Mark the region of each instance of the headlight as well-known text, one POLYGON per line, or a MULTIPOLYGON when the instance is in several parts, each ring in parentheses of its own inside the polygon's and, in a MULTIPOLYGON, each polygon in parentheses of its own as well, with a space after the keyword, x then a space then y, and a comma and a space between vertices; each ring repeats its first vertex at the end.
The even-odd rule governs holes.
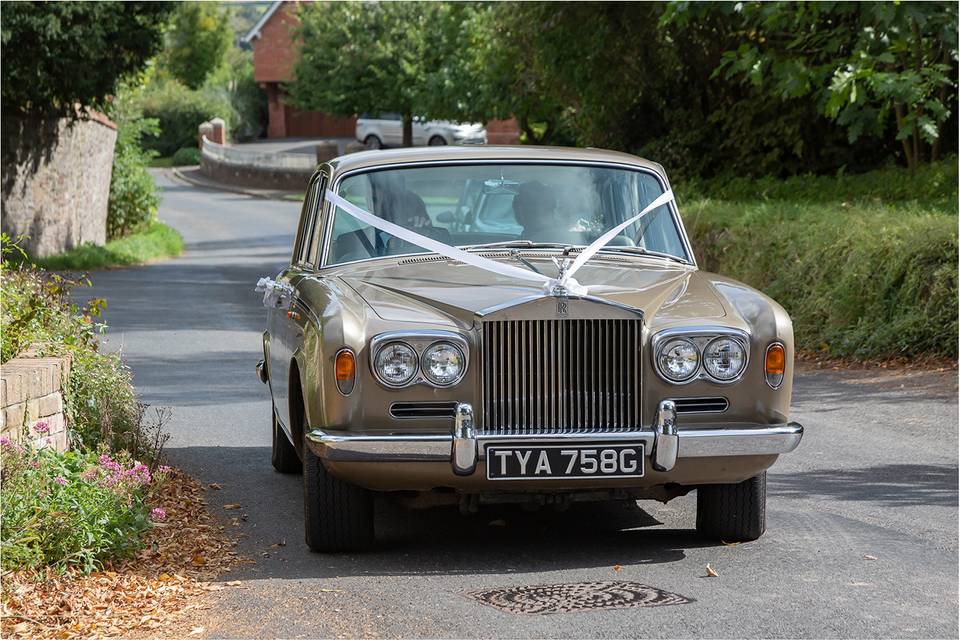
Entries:
POLYGON ((713 340, 705 347, 703 355, 704 366, 708 374, 720 381, 729 381, 740 375, 746 363, 746 354, 744 348, 739 341, 724 336, 713 340))
POLYGON ((699 352, 696 346, 688 339, 672 339, 665 343, 659 352, 657 359, 658 368, 663 376, 675 382, 685 381, 694 375, 699 367, 699 352))
POLYGON ((458 381, 464 370, 465 358, 460 349, 450 343, 438 341, 425 350, 421 358, 421 369, 425 377, 432 383, 438 386, 448 386, 458 381))
POLYGON ((392 386, 399 386, 409 383, 416 375, 418 368, 417 353, 408 345, 401 342, 391 342, 382 346, 377 353, 375 359, 375 372, 383 383, 392 386))

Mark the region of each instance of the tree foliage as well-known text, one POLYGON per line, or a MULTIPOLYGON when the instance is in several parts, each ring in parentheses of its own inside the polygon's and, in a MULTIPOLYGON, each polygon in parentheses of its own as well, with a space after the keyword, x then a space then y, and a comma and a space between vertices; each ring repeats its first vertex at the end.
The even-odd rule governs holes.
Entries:
POLYGON ((463 27, 476 7, 470 4, 421 2, 386 2, 380 3, 339 2, 305 5, 300 8, 302 46, 295 70, 296 79, 288 88, 298 107, 346 116, 369 112, 395 112, 403 115, 405 145, 412 144, 412 116, 459 119, 469 110, 467 105, 473 92, 463 71, 464 58, 463 51, 467 35, 463 27))
POLYGON ((45 116, 76 116, 75 104, 102 110, 121 78, 139 70, 161 45, 163 28, 171 7, 170 3, 104 1, 100 2, 20 2, 5 4, 0 32, 0 55, 2 59, 2 100, 4 112, 45 116))
POLYGON ((752 2, 742 4, 672 5, 665 19, 687 28, 690 22, 716 12, 735 15, 738 46, 726 52, 714 75, 752 85, 778 102, 794 99, 808 99, 820 113, 844 127, 851 145, 864 137, 884 138, 890 135, 902 143, 906 163, 912 168, 919 164, 925 146, 930 149, 930 159, 937 160, 941 132, 952 111, 950 97, 955 97, 956 82, 953 65, 957 57, 957 4, 940 2, 889 2, 828 3, 752 2))
POLYGON ((233 33, 226 13, 217 2, 181 2, 174 13, 169 33, 166 54, 166 64, 172 75, 193 90, 201 87, 209 75, 221 65, 231 44, 233 33))

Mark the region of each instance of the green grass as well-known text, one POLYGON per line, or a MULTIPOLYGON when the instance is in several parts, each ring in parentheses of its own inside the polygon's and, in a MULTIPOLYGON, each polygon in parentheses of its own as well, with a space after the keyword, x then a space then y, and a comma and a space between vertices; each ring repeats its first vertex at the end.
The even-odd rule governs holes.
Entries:
POLYGON ((88 243, 59 255, 33 260, 37 265, 50 270, 86 270, 135 265, 180 255, 183 250, 183 238, 175 229, 159 222, 153 222, 147 229, 120 239, 109 241, 103 246, 88 243))
POLYGON ((165 157, 155 157, 150 160, 149 166, 155 168, 169 168, 173 167, 173 156, 167 156, 165 157))
POLYGON ((747 180, 702 184, 696 190, 679 184, 678 195, 694 194, 681 200, 681 211, 701 268, 728 275, 767 293, 785 307, 793 319, 798 348, 831 356, 872 358, 957 357, 958 316, 957 159, 953 158, 911 174, 901 169, 888 169, 857 176, 757 180, 751 196, 747 180))

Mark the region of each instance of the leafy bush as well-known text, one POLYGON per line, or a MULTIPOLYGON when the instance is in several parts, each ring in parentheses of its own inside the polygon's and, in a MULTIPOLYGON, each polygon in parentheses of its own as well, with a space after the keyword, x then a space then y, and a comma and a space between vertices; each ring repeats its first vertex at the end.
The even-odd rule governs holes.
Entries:
POLYGON ((900 206, 872 203, 850 204, 846 202, 797 203, 788 201, 738 202, 703 199, 684 203, 681 210, 702 268, 732 276, 762 290, 782 304, 793 318, 798 348, 839 356, 876 357, 957 356, 958 317, 957 228, 956 209, 951 216, 914 203, 900 206))
POLYGON ((172 158, 172 166, 183 166, 200 165, 201 151, 195 147, 185 147, 177 150, 172 158))
POLYGON ((251 51, 244 51, 238 48, 233 48, 228 51, 223 64, 208 77, 204 90, 225 92, 229 99, 233 108, 233 115, 229 131, 231 138, 242 141, 258 138, 265 129, 267 121, 267 96, 255 78, 251 51))
POLYGON ((151 526, 151 521, 164 519, 163 509, 149 507, 151 499, 165 478, 167 469, 162 466, 154 470, 123 453, 115 456, 105 453, 58 453, 52 449, 21 445, 4 438, 0 442, 0 458, 3 489, 0 524, 0 545, 3 569, 36 568, 52 566, 58 569, 75 567, 87 573, 100 568, 105 560, 131 555, 139 546, 139 535, 151 526))
POLYGON ((142 264, 152 260, 176 256, 183 252, 183 238, 175 229, 159 222, 153 221, 144 229, 131 235, 99 245, 92 243, 85 243, 64 253, 35 260, 36 265, 49 269, 58 270, 89 270, 117 266, 142 264))
POLYGON ((228 130, 234 119, 234 114, 228 91, 221 89, 208 89, 192 90, 175 80, 156 79, 138 98, 138 105, 147 117, 154 118, 158 121, 160 132, 156 138, 144 141, 144 145, 147 149, 156 151, 162 156, 170 156, 180 149, 196 145, 199 125, 215 117, 221 117, 226 123, 228 130))

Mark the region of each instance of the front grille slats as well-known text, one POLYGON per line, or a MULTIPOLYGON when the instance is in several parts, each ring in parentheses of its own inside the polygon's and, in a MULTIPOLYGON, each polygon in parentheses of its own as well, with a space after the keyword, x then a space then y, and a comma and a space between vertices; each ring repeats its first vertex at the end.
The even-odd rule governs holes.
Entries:
POLYGON ((641 428, 639 393, 640 375, 640 320, 622 319, 576 320, 487 321, 483 325, 483 428, 485 432, 500 435, 555 433, 589 433, 633 430, 641 428))

